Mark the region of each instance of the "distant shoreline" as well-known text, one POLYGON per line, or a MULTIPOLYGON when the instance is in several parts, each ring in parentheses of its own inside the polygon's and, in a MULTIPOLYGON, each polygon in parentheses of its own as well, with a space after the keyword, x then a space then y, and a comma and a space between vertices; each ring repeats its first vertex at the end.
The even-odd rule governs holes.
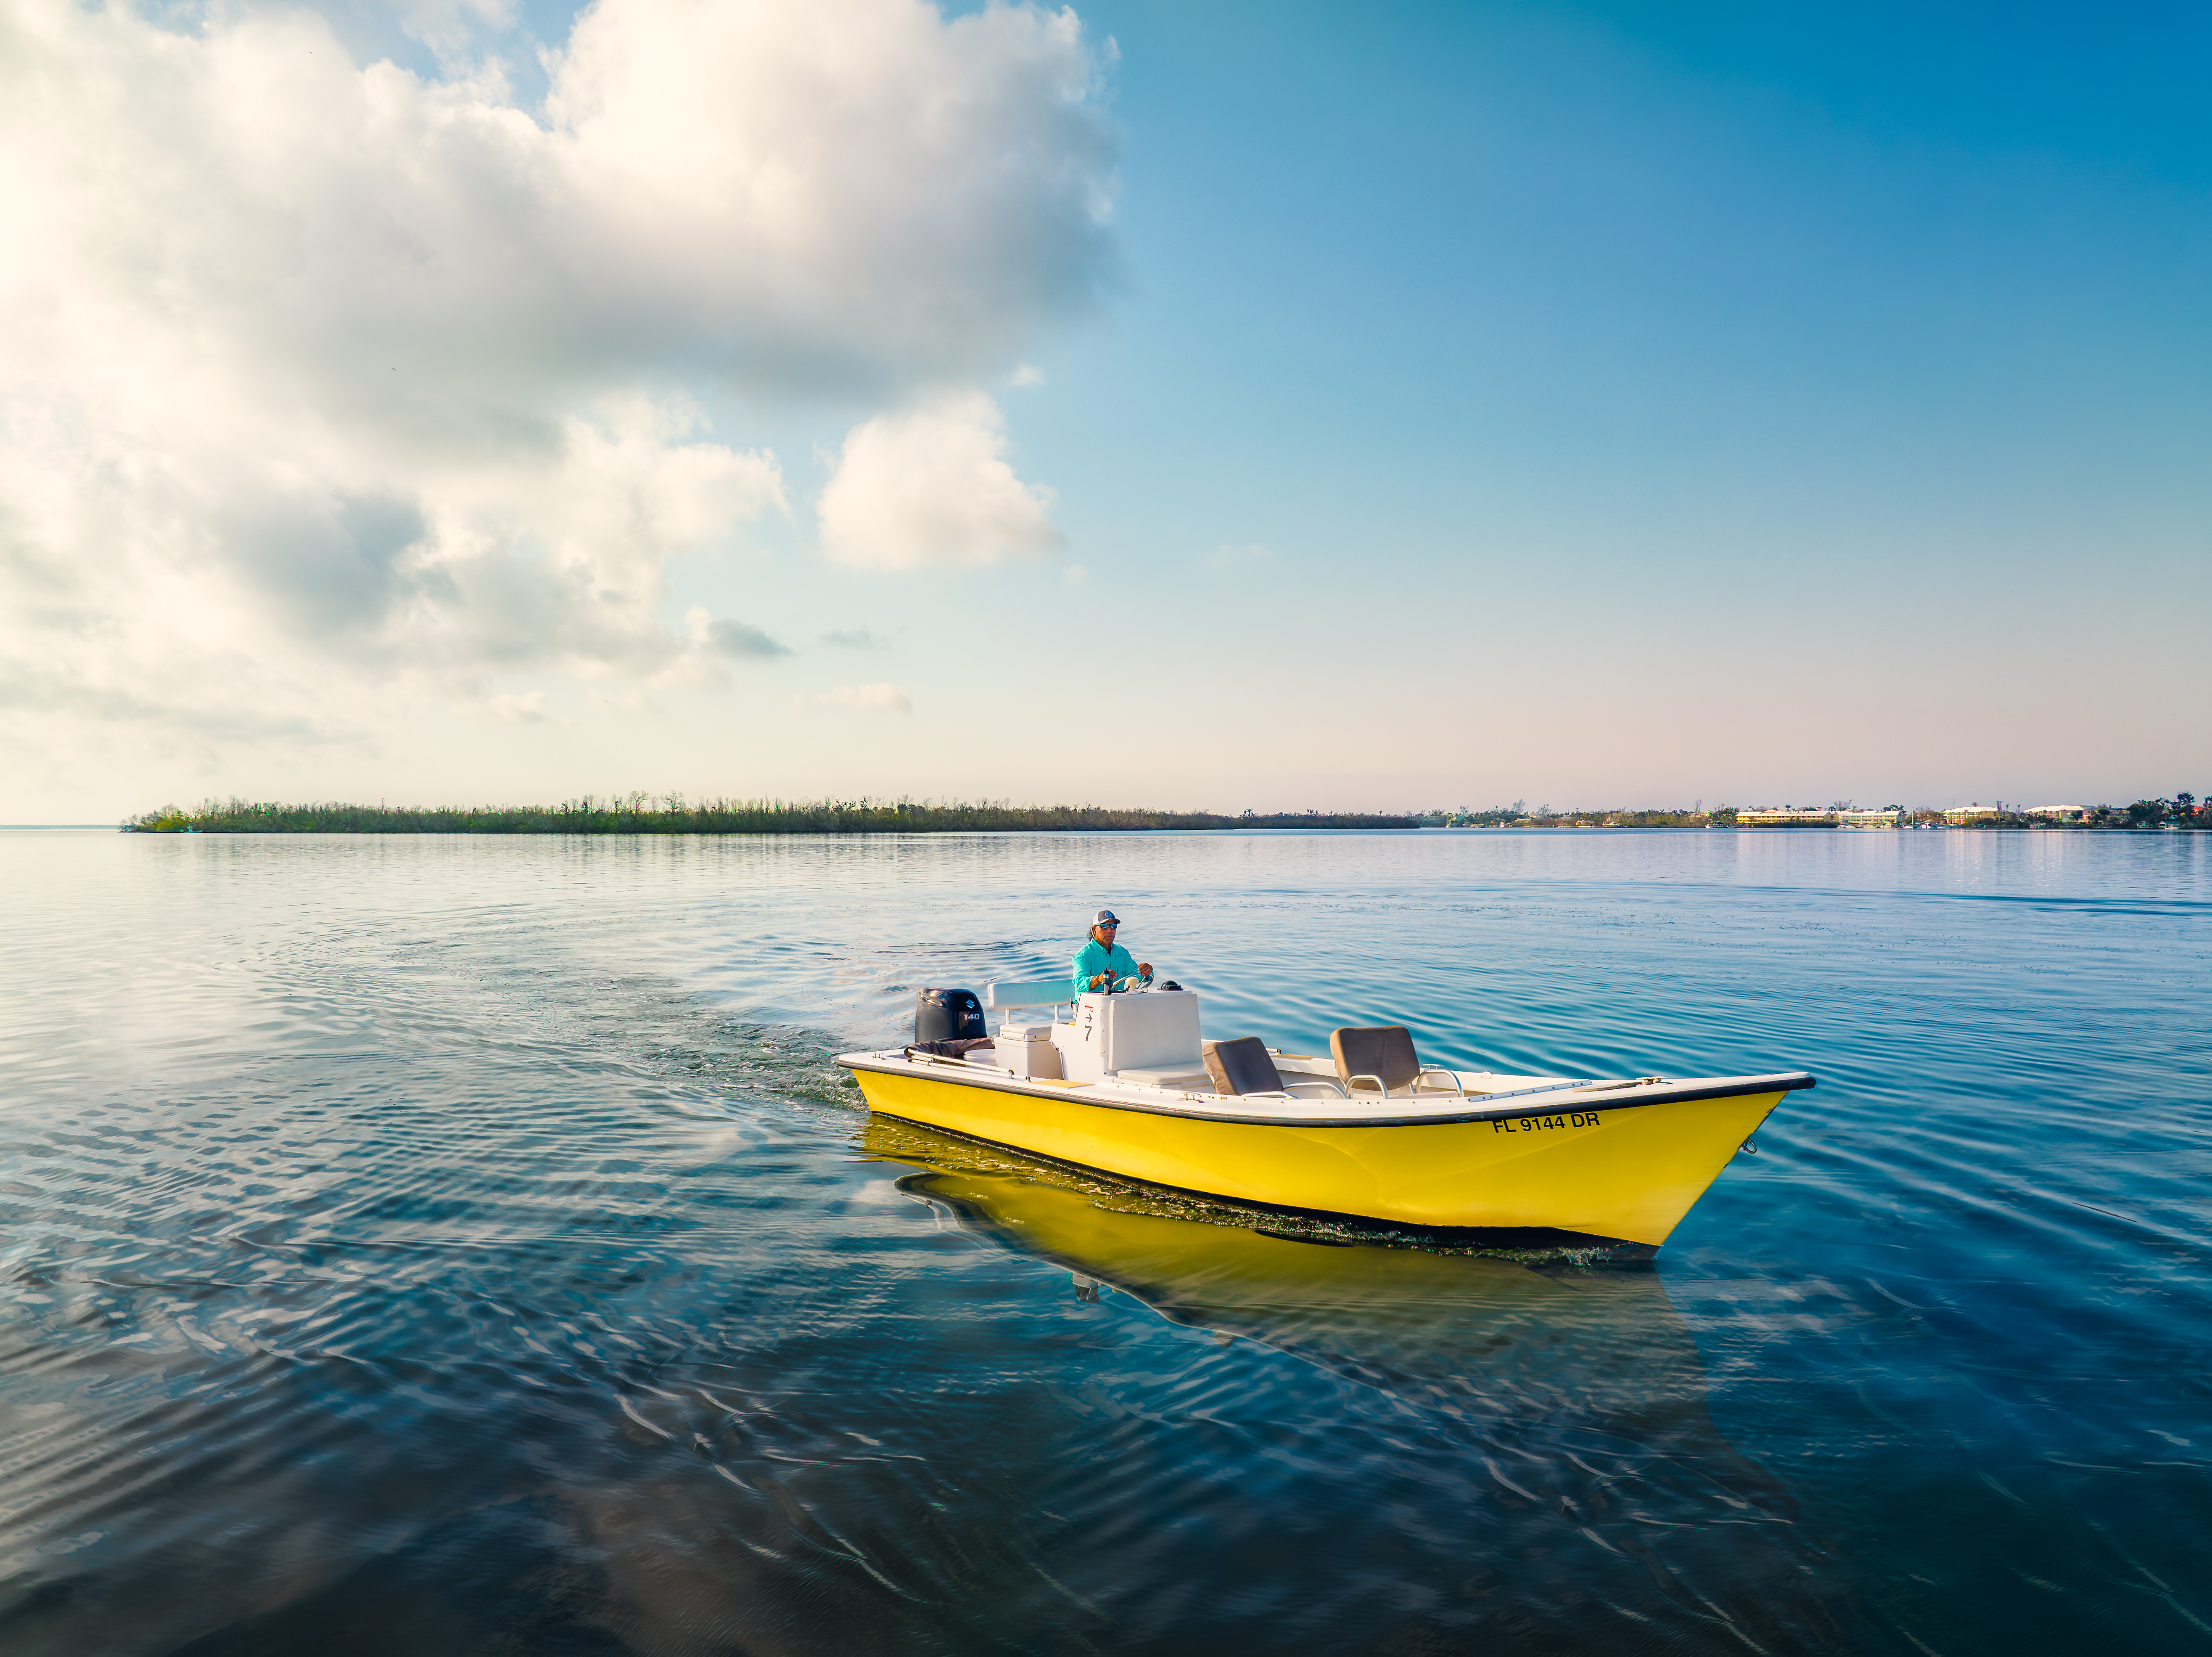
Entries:
POLYGON ((125 832, 378 834, 381 833, 764 836, 814 834, 1158 832, 1277 829, 1405 830, 1423 825, 1410 813, 1220 813, 1079 806, 1023 807, 1000 804, 938 804, 931 802, 712 801, 693 807, 672 796, 650 807, 642 795, 604 801, 587 796, 555 807, 411 807, 230 802, 144 813, 120 825, 125 832))
MULTIPOLYGON (((2198 807, 2191 796, 2087 808, 2072 820, 2032 814, 1997 813, 1947 822, 1942 810, 1895 811, 1896 820, 1877 823, 1816 820, 1811 812, 1795 822, 1741 821, 1734 807, 1705 811, 1631 809, 1531 814, 1521 804, 1483 812, 1220 813, 1091 806, 1015 807, 1003 802, 941 803, 929 801, 713 800, 690 806, 680 795, 648 796, 639 794, 605 799, 587 795, 552 807, 372 807, 337 802, 293 804, 234 800, 146 812, 118 825, 131 833, 735 835, 1127 832, 1316 830, 1399 832, 1418 829, 1708 829, 1744 832, 1883 833, 1932 829, 2113 832, 2212 829, 2212 808, 2198 807)), ((21 825, 25 827, 105 825, 21 825)))

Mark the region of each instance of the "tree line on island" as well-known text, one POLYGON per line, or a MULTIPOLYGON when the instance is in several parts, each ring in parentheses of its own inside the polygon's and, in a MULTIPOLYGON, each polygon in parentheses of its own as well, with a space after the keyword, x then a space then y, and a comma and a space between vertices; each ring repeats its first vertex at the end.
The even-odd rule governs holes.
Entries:
MULTIPOLYGON (((1602 810, 1529 809, 1524 801, 1492 808, 1379 813, 1217 813, 1091 806, 1017 807, 1006 801, 823 801, 812 802, 718 798, 690 804, 682 794, 583 795, 552 807, 404 807, 209 801, 190 809, 169 806, 125 819, 124 832, 234 833, 792 834, 1192 831, 1284 829, 1393 830, 1443 827, 1704 828, 1738 826, 1740 807, 1723 805, 1707 810, 1618 807, 1602 810)), ((2000 809, 1963 825, 1978 828, 2129 830, 2212 829, 2212 806, 2185 790, 2168 799, 2141 799, 2125 807, 2096 806, 2072 822, 2000 809)), ((1906 825, 1946 825, 1944 811, 1894 808, 1906 825)))
POLYGON ((128 820, 125 831, 287 833, 826 834, 1005 832, 1089 832, 1278 828, 1404 829, 1420 825, 1416 814, 1322 813, 1225 814, 1091 806, 1021 807, 1004 801, 956 802, 876 800, 801 801, 716 798, 690 804, 682 794, 654 795, 636 792, 611 796, 584 795, 552 807, 393 807, 330 803, 305 805, 211 800, 194 808, 165 807, 128 820))

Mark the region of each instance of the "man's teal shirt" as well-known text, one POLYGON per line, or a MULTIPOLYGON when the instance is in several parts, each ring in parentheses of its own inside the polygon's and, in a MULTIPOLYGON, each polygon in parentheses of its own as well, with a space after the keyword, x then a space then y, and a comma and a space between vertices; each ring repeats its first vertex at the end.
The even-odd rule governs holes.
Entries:
POLYGON ((1088 991, 1091 978, 1104 972, 1115 979, 1137 975, 1138 961, 1117 943, 1110 947, 1089 938, 1073 957, 1073 991, 1076 998, 1088 991))

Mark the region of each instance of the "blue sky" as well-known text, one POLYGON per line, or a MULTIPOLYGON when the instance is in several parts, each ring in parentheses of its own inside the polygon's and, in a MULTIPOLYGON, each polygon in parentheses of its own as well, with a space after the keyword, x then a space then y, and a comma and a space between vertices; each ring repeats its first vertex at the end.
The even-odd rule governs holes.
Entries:
MULTIPOLYGON (((2210 14, 2148 6, 2109 15, 2001 8, 1100 6, 1080 8, 1084 132, 981 130, 981 163, 1049 149, 1111 200, 1076 253, 1036 253, 1069 195, 958 211, 962 281, 1015 299, 928 362, 909 332, 854 372, 728 370, 729 320, 678 335, 635 378, 689 398, 731 451, 773 453, 783 501, 655 545, 658 624, 679 639, 692 606, 768 635, 787 652, 678 671, 633 642, 585 657, 507 644, 445 677, 395 610, 344 667, 348 709, 251 728, 222 710, 133 742, 119 691, 0 710, 25 755, 22 816, 220 793, 550 799, 589 789, 1099 800, 1233 809, 1554 801, 2112 800, 2212 783, 2202 670, 2212 535, 2210 14), (850 436, 878 419, 886 457, 996 429, 1006 468, 973 545, 942 537, 878 556, 859 545, 901 510, 850 436), (852 511, 841 529, 820 507, 843 466, 852 511)), ((551 124, 533 46, 567 41, 569 11, 394 10, 363 3, 328 14, 356 65, 387 55, 428 82, 512 64, 509 104, 551 124)), ((821 328, 874 326, 882 287, 821 328)))

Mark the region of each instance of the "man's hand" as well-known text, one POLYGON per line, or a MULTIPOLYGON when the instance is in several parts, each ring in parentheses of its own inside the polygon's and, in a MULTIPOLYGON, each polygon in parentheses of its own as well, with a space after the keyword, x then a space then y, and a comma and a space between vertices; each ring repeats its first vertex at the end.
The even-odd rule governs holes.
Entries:
POLYGON ((1140 962, 1139 966, 1139 972, 1140 977, 1149 980, 1152 975, 1152 969, 1150 962, 1140 962))
POLYGON ((1103 973, 1095 974, 1088 987, 1094 991, 1103 990, 1107 981, 1107 975, 1103 973))

